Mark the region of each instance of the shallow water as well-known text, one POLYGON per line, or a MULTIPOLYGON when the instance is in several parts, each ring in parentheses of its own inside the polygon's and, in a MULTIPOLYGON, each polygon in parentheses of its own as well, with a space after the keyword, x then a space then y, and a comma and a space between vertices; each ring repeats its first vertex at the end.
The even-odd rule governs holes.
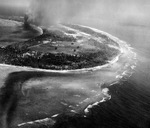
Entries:
MULTIPOLYGON (((100 70, 100 71, 86 73, 80 74, 67 76, 67 78, 61 76, 60 81, 63 83, 58 83, 57 85, 51 85, 50 88, 52 88, 52 92, 59 93, 52 87, 54 86, 59 88, 59 92, 64 95, 65 94, 62 90, 66 87, 69 91, 73 90, 76 94, 80 91, 76 92, 74 91, 80 89, 79 83, 87 89, 80 94, 84 100, 83 94, 88 94, 85 96, 94 96, 90 94, 91 88, 90 90, 91 85, 96 91, 95 94, 102 94, 102 89, 96 86, 97 82, 101 85, 101 82, 105 82, 110 81, 110 83, 102 86, 102 88, 107 88, 109 89, 108 95, 112 98, 104 102, 98 103, 96 102, 102 100, 102 95, 98 96, 91 104, 84 108, 81 115, 70 115, 64 116, 54 115, 55 119, 57 119, 56 127, 63 128, 61 127, 89 128, 87 127, 94 128, 150 128, 150 113, 149 111, 150 105, 150 55, 149 50, 150 52, 149 37, 150 33, 149 26, 149 2, 146 0, 140 2, 139 0, 134 1, 134 0, 130 3, 130 1, 119 1, 119 2, 115 0, 111 1, 105 1, 101 0, 101 5, 97 4, 98 9, 96 10, 93 17, 87 10, 88 16, 85 12, 83 18, 83 22, 80 16, 80 22, 77 22, 77 24, 82 24, 96 28, 107 32, 127 42, 135 49, 133 51, 137 54, 135 60, 129 62, 136 62, 136 67, 129 65, 129 69, 132 69, 132 74, 123 73, 123 67, 128 67, 127 58, 131 55, 123 56, 127 59, 122 58, 122 64, 118 63, 118 62, 100 70), (121 73, 128 74, 122 78, 121 73), (120 81, 116 82, 116 76, 120 81), (63 78, 67 85, 67 87, 63 82, 63 78), (73 76, 75 79, 70 80, 73 76), (75 83, 76 79, 78 81, 77 84, 75 83), (97 16, 97 12, 101 13, 97 16), (89 16, 89 20, 85 18, 89 16), (71 85, 75 85, 74 89, 71 85), (139 24, 144 23, 144 26, 139 24), (86 117, 81 116, 86 114, 86 117), (101 18, 96 18, 98 16, 101 18)), ((47 80, 47 78, 39 80, 33 80, 27 81, 27 87, 31 88, 33 84, 33 86, 41 86, 41 84, 46 86, 51 84, 49 82, 50 76, 47 80)), ((2 80, 6 77, 9 72, 15 71, 28 70, 25 68, 14 68, 6 66, 1 66, 2 73, 0 75, 2 80)), ((34 94, 39 93, 40 90, 33 90, 34 94)), ((54 83, 57 78, 55 78, 50 82, 54 83)), ((75 103, 80 101, 73 98, 75 103)), ((55 96, 55 94, 51 94, 56 97, 61 98, 59 96, 55 96)), ((65 96, 69 96, 68 92, 65 96)), ((79 95, 76 95, 78 99, 79 95)), ((63 102, 62 106, 65 105, 63 102)), ((42 91, 40 93, 42 96, 42 91)), ((106 93, 108 90, 106 89, 106 93)))
MULTIPOLYGON (((122 50, 121 55, 109 64, 103 67, 99 67, 91 69, 87 69, 74 71, 60 71, 55 72, 50 70, 48 71, 40 69, 34 69, 32 68, 11 66, 3 64, 0 64, 0 69, 1 73, 0 77, 1 81, 1 86, 5 86, 9 88, 9 86, 13 86, 12 88, 13 93, 8 95, 13 96, 16 92, 20 97, 17 102, 17 109, 15 108, 13 116, 9 118, 13 118, 13 125, 23 126, 27 124, 33 124, 37 120, 42 120, 46 118, 51 118, 55 121, 55 117, 64 113, 82 114, 84 117, 88 116, 91 109, 101 103, 111 99, 111 95, 108 94, 109 89, 108 88, 109 86, 119 82, 123 78, 127 78, 131 76, 137 63, 136 54, 131 47, 124 42, 108 34, 106 34, 119 43, 122 50), (13 74, 9 74, 13 72, 13 74)), ((10 101, 5 105, 8 107, 10 101)))
MULTIPOLYGON (((104 102, 100 104, 96 108, 96 106, 90 111, 91 115, 88 117, 90 118, 92 123, 93 123, 93 127, 116 128, 149 128, 150 126, 150 115, 149 111, 150 105, 150 61, 150 57, 149 32, 150 34, 149 26, 142 26, 135 21, 133 21, 133 24, 125 24, 126 20, 121 23, 120 23, 114 20, 113 21, 108 20, 104 21, 99 19, 91 19, 91 23, 90 21, 89 23, 90 19, 88 19, 87 22, 84 20, 85 25, 89 25, 93 27, 101 29, 124 40, 133 47, 137 55, 136 57, 137 61, 137 65, 134 69, 133 71, 134 73, 129 77, 128 78, 124 77, 119 83, 113 84, 114 85, 109 87, 109 93, 111 96, 111 100, 104 102)), ((143 19, 143 23, 144 21, 149 19, 145 18, 147 19, 143 19)), ((80 24, 80 21, 76 23, 80 24)))

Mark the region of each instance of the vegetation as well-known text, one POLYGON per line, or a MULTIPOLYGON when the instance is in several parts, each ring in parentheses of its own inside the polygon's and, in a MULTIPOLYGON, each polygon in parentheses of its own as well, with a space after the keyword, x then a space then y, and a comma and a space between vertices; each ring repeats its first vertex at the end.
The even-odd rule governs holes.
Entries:
MULTIPOLYGON (((0 48, 0 52, 1 56, 0 58, 0 62, 3 63, 21 66, 27 66, 35 68, 49 69, 62 70, 79 69, 83 68, 87 68, 101 65, 105 64, 119 53, 119 50, 109 47, 108 47, 107 43, 100 43, 92 38, 87 40, 88 41, 84 42, 87 46, 93 46, 97 48, 95 50, 94 47, 91 51, 87 48, 83 49, 78 46, 74 46, 77 41, 79 39, 72 36, 65 35, 62 31, 57 31, 49 30, 42 35, 32 39, 25 42, 15 43, 4 48, 0 48), (60 50, 59 52, 53 53, 51 51, 45 50, 43 47, 43 51, 41 51, 37 49, 32 49, 31 47, 37 46, 37 47, 42 44, 43 44, 43 41, 54 42, 60 41, 63 42, 68 42, 68 43, 63 43, 66 44, 70 43, 72 47, 75 47, 72 54, 67 54, 60 50)), ((56 52, 59 47, 55 46, 54 48, 56 52)), ((51 44, 50 46, 46 43, 45 42, 46 47, 51 47, 51 44)), ((96 32, 93 31, 94 35, 96 32)))

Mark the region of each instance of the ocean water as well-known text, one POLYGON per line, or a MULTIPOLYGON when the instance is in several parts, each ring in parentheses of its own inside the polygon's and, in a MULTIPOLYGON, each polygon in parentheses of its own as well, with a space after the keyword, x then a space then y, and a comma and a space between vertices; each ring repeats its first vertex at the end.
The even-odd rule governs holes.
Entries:
MULTIPOLYGON (((148 26, 137 24, 133 22, 133 24, 128 24, 115 22, 105 21, 97 19, 98 20, 94 19, 95 20, 91 20, 95 23, 90 22, 90 26, 92 26, 98 28, 114 35, 127 42, 129 43, 134 50, 136 54, 137 64, 134 70, 133 69, 133 74, 129 77, 124 77, 119 81, 121 82, 111 85, 113 86, 108 87, 109 91, 109 95, 111 95, 111 99, 96 106, 90 111, 89 117, 91 121, 90 127, 107 128, 149 128, 150 126, 150 114, 149 110, 150 106, 150 58, 149 60, 150 54, 149 35, 150 31, 148 26)), ((87 24, 89 25, 89 21, 87 24)))
MULTIPOLYGON (((116 31, 105 24, 106 25, 103 30, 100 26, 96 27, 114 35, 129 42, 123 42, 115 38, 121 45, 122 43, 123 54, 113 63, 97 70, 82 71, 72 72, 60 72, 48 71, 23 67, 18 67, 1 64, 0 67, 1 72, 0 76, 1 82, 0 80, 1 86, 15 92, 6 95, 6 100, 8 96, 13 96, 17 92, 18 94, 19 85, 23 85, 20 96, 22 98, 17 100, 18 101, 14 108, 11 109, 14 111, 9 113, 10 117, 9 120, 13 120, 13 125, 19 124, 18 127, 28 127, 24 125, 32 126, 33 123, 45 121, 46 118, 46 122, 50 120, 50 123, 45 125, 50 126, 54 123, 54 127, 62 127, 89 128, 87 127, 96 128, 150 128, 150 114, 149 110, 150 106, 150 87, 149 83, 150 81, 149 77, 150 69, 149 64, 150 64, 147 44, 143 46, 137 39, 128 36, 134 31, 135 35, 140 35, 142 39, 143 31, 150 32, 144 28, 136 28, 132 30, 129 26, 119 25, 121 26, 114 26, 116 31), (11 87, 16 85, 16 83, 18 84, 16 89, 11 87)), ((3 105, 7 108, 0 114, 4 114, 12 99, 11 99, 3 105)))
MULTIPOLYGON (((43 93, 48 94, 44 87, 49 87, 49 91, 53 97, 52 103, 47 105, 47 100, 43 109, 43 113, 45 108, 57 108, 52 110, 51 115, 41 114, 41 118, 31 117, 28 125, 38 128, 38 124, 33 126, 33 122, 43 122, 41 127, 68 128, 150 128, 150 58, 150 49, 149 40, 150 34, 149 23, 150 19, 149 14, 149 6, 150 4, 148 0, 131 0, 122 1, 114 0, 108 1, 102 0, 98 0, 95 6, 76 16, 71 22, 88 26, 107 32, 116 37, 130 44, 133 49, 132 50, 136 55, 136 59, 128 59, 129 55, 125 56, 122 60, 122 62, 131 62, 129 65, 125 63, 122 65, 116 63, 98 71, 93 73, 93 71, 88 73, 71 74, 69 73, 64 76, 56 73, 46 73, 40 70, 40 75, 45 77, 39 80, 33 78, 24 83, 26 87, 23 92, 25 96, 26 100, 22 99, 20 103, 22 105, 30 103, 30 99, 34 104, 33 98, 39 101, 45 100, 43 93), (71 107, 84 100, 87 102, 74 108, 65 109, 68 104, 70 105, 72 100, 74 104, 71 107), (123 67, 127 67, 128 66, 131 72, 124 72, 124 76, 121 75, 124 71, 123 67), (65 99, 68 98, 68 103, 56 99, 65 99), (33 88, 31 93, 27 93, 28 88, 33 88), (36 86, 40 87, 42 84, 42 89, 40 88, 35 89, 36 86), (48 124, 44 124, 44 122, 49 122, 48 124), (30 94, 34 94, 32 98, 30 94), (74 94, 75 98, 71 98, 74 94), (62 113, 63 110, 66 113, 62 113)), ((14 75, 11 80, 20 80, 28 76, 38 76, 34 69, 30 69, 25 67, 16 67, 5 65, 0 65, 0 86, 4 86, 6 79, 11 72, 20 72, 19 75, 11 74, 14 75)), ((28 127, 26 122, 24 122, 13 116, 9 119, 15 119, 14 125, 21 124, 17 127, 28 127)), ((26 108, 26 111, 22 109, 22 113, 29 111, 26 108)), ((10 88, 12 82, 10 80, 10 88)), ((3 124, 3 126, 7 126, 7 124, 3 124)), ((40 102, 36 103, 40 105, 40 102)), ((2 114, 2 108, 0 111, 2 114)), ((2 45, 7 43, 3 43, 2 45)))

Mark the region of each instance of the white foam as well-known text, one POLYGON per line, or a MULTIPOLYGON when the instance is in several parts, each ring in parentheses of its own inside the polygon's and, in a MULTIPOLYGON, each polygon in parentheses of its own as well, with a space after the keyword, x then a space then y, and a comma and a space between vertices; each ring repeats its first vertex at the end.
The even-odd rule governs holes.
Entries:
MULTIPOLYGON (((0 64, 0 66, 7 66, 19 68, 25 68, 27 70, 42 71, 47 72, 66 73, 84 73, 86 72, 99 70, 103 68, 105 68, 109 66, 118 61, 121 54, 120 54, 113 59, 114 60, 108 61, 109 63, 102 65, 94 67, 89 68, 85 68, 72 70, 50 70, 44 69, 34 68, 23 66, 16 66, 5 64, 0 64)), ((97 30, 97 29, 86 26, 80 25, 81 26, 89 28, 99 33, 104 34, 116 42, 120 47, 120 49, 121 53, 125 53, 123 52, 125 51, 123 47, 125 46, 128 47, 127 43, 123 41, 118 39, 118 38, 111 35, 107 33, 100 30, 97 30)), ((73 29, 69 27, 63 25, 63 27, 69 30, 77 31, 78 34, 83 36, 84 34, 86 37, 89 36, 91 37, 92 36, 88 34, 80 31, 78 30, 73 29)))
POLYGON ((103 90, 102 88, 102 93, 105 94, 107 94, 109 90, 108 88, 104 88, 103 90))
POLYGON ((75 110, 71 110, 70 112, 77 113, 75 110))
POLYGON ((122 75, 118 75, 117 74, 116 79, 120 79, 124 77, 122 75))
POLYGON ((103 87, 102 92, 104 96, 103 99, 98 102, 96 102, 87 106, 84 111, 85 115, 86 114, 89 112, 89 108, 90 109, 94 106, 96 106, 100 103, 104 102, 111 99, 111 95, 108 94, 109 89, 108 88, 104 88, 103 87))
POLYGON ((43 41, 43 45, 44 44, 50 43, 50 41, 43 41))
POLYGON ((82 97, 79 95, 73 95, 76 97, 82 97))
POLYGON ((87 98, 82 102, 87 102, 91 99, 87 98))
POLYGON ((37 123, 41 123, 51 121, 54 125, 54 121, 50 118, 46 118, 44 119, 43 119, 32 121, 19 124, 18 123, 18 127, 25 125, 37 123))
POLYGON ((136 67, 137 66, 133 65, 132 64, 131 69, 135 69, 136 67))
POLYGON ((93 104, 87 106, 85 110, 84 111, 85 114, 89 113, 89 109, 90 109, 95 106, 96 106, 100 103, 105 102, 107 98, 103 98, 101 101, 93 103, 93 104))
POLYGON ((67 106, 69 104, 62 102, 61 103, 62 105, 67 106))
POLYGON ((109 47, 112 48, 120 50, 119 48, 113 45, 108 44, 109 47))
POLYGON ((54 117, 53 118, 58 116, 60 114, 56 114, 50 117, 54 117))

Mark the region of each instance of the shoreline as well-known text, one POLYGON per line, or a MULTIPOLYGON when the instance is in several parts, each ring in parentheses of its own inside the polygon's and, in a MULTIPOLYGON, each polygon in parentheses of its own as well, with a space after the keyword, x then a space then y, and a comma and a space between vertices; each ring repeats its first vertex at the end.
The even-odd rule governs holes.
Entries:
MULTIPOLYGON (((119 69, 121 69, 124 71, 128 71, 128 67, 124 68, 125 67, 123 59, 126 58, 125 62, 131 61, 132 57, 128 59, 128 53, 129 55, 134 53, 130 47, 127 43, 113 36, 112 37, 108 36, 112 39, 114 39, 116 43, 118 43, 120 52, 117 56, 107 63, 107 64, 90 68, 86 68, 73 70, 48 70, 44 69, 32 68, 24 66, 17 66, 5 64, 0 64, 0 68, 5 69, 4 67, 10 67, 10 69, 9 69, 11 72, 8 73, 6 78, 8 85, 5 85, 5 87, 9 87, 8 88, 12 86, 12 92, 14 92, 17 87, 22 86, 27 81, 31 82, 32 77, 34 82, 34 78, 41 78, 41 76, 52 76, 55 78, 55 74, 59 73, 56 76, 62 75, 65 78, 61 80, 57 77, 56 79, 60 82, 68 80, 66 76, 68 76, 71 74, 75 74, 77 77, 79 73, 80 74, 90 72, 97 71, 101 72, 101 69, 104 69, 112 65, 114 65, 112 68, 116 67, 115 66, 115 64, 119 64, 119 63, 123 66, 119 69), (18 86, 18 85, 20 81, 23 82, 18 86), (14 79, 16 79, 16 83, 15 84, 14 79), (12 70, 11 69, 12 66, 12 70)), ((68 85, 64 82, 64 85, 59 85, 63 88, 64 87, 70 89, 76 90, 76 88, 72 88, 73 86, 77 86, 80 90, 83 85, 88 86, 87 88, 91 93, 91 87, 93 87, 93 89, 98 89, 95 91, 97 91, 95 95, 90 97, 86 96, 88 97, 90 101, 88 102, 80 100, 84 103, 83 104, 79 104, 79 108, 77 105, 73 110, 69 111, 74 114, 76 109, 78 113, 82 113, 82 117, 86 117, 91 113, 89 113, 91 108, 100 104, 101 103, 106 102, 111 99, 111 95, 109 95, 109 90, 110 84, 106 85, 102 85, 102 84, 98 86, 96 83, 88 84, 89 80, 88 76, 85 80, 81 78, 74 79, 76 80, 73 82, 77 84, 72 85, 72 80, 68 81, 68 85), (77 82, 78 80, 82 80, 81 82, 77 82), (81 84, 83 80, 85 83, 81 84), (88 80, 88 81, 84 81, 87 80, 88 80)), ((18 124, 18 127, 30 124, 33 125, 37 123, 38 121, 38 123, 42 122, 47 123, 47 121, 52 121, 54 124, 57 119, 55 118, 57 113, 48 118, 48 116, 44 119, 35 120, 27 122, 23 122, 18 124)), ((114 81, 118 81, 121 79, 115 79, 116 73, 114 73, 111 82, 112 84, 114 81)), ((95 74, 99 77, 97 82, 104 82, 103 80, 101 81, 100 76, 101 78, 100 74, 95 74)), ((109 78, 107 72, 105 76, 108 80, 109 78)), ((110 81, 105 81, 106 84, 110 81)), ((21 93, 19 89, 18 94, 21 93)), ((70 77, 74 78, 74 75, 70 77)), ((85 93, 88 90, 84 90, 85 93)), ((120 73, 118 72, 120 76, 121 72, 120 73)), ((10 97, 14 95, 9 94, 11 95, 10 97)), ((95 75, 94 77, 94 81, 95 79, 95 75)), ((49 79, 48 77, 48 81, 50 81, 49 79)), ((91 80, 93 80, 92 77, 91 80)), ((70 109, 71 108, 67 109, 70 110, 70 109)), ((92 73, 93 74, 96 72, 92 73)))
MULTIPOLYGON (((120 52, 119 55, 118 55, 113 59, 107 63, 103 65, 93 67, 87 68, 78 69, 70 70, 57 70, 45 69, 35 68, 24 66, 18 66, 6 64, 0 64, 0 66, 6 66, 13 67, 26 68, 26 70, 40 71, 49 72, 64 73, 82 73, 92 71, 100 70, 100 69, 108 67, 108 66, 113 64, 117 62, 122 54, 124 53, 124 49, 130 46, 127 44, 128 43, 121 40, 116 37, 115 37, 108 33, 95 29, 93 29, 101 33, 102 34, 104 34, 113 40, 119 45, 120 49, 119 48, 120 52)), ((39 26, 38 28, 40 28, 39 26)), ((88 28, 90 28, 89 26, 88 28)))

